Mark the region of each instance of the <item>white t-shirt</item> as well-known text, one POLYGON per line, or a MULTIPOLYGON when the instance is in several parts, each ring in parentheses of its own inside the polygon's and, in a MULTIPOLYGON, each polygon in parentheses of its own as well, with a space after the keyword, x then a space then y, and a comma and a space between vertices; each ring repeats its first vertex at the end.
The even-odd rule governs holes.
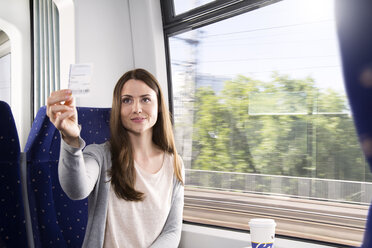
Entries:
POLYGON ((173 156, 165 153, 162 167, 157 173, 153 174, 146 172, 134 161, 136 172, 136 178, 135 189, 144 193, 144 200, 139 202, 129 201, 124 200, 117 197, 112 187, 110 187, 105 234, 104 243, 104 248, 147 248, 153 243, 162 231, 170 210, 173 185, 174 168, 173 167, 173 156))

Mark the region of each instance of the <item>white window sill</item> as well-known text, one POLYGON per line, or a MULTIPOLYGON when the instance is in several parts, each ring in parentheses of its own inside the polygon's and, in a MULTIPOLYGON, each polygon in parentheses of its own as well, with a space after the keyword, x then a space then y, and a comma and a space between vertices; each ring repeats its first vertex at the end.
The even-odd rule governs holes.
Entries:
MULTIPOLYGON (((196 225, 188 224, 183 224, 182 235, 180 244, 179 248, 222 248, 226 247, 233 248, 243 248, 250 247, 250 236, 248 233, 233 231, 226 230, 215 228, 196 225)), ((275 248, 322 248, 337 247, 335 246, 329 246, 309 243, 307 242, 297 241, 281 238, 275 238, 275 248)))

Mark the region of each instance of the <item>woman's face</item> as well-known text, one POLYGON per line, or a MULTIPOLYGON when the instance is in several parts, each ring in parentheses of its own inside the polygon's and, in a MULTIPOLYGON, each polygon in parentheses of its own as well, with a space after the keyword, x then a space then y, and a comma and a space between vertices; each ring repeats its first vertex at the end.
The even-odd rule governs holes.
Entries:
POLYGON ((121 121, 123 126, 130 132, 137 134, 143 134, 147 132, 152 132, 152 128, 155 124, 157 120, 158 112, 158 101, 157 97, 156 92, 152 89, 145 83, 140 80, 129 79, 124 85, 121 91, 121 121))

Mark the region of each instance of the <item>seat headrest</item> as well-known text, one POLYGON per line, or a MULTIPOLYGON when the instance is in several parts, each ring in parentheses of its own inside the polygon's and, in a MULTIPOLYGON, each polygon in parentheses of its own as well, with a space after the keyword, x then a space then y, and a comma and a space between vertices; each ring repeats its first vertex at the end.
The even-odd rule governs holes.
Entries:
POLYGON ((10 106, 6 102, 0 101, 0 117, 1 115, 0 122, 0 162, 7 162, 18 161, 20 156, 20 146, 19 139, 14 119, 10 106))

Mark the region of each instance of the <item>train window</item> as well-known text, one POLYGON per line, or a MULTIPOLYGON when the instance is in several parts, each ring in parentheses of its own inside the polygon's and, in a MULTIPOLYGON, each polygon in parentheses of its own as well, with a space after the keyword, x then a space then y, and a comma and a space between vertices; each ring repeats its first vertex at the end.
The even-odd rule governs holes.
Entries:
POLYGON ((177 15, 188 11, 203 5, 212 2, 216 0, 200 0, 190 1, 178 0, 174 0, 174 6, 175 14, 177 15))
POLYGON ((180 24, 179 31, 165 23, 169 57, 169 66, 175 133, 178 151, 182 155, 186 168, 185 221, 219 225, 246 230, 248 218, 268 216, 278 221, 278 235, 287 236, 353 246, 361 245, 368 205, 372 198, 372 178, 358 142, 343 84, 334 13, 334 0, 284 0, 259 8, 252 8, 241 14, 207 23, 205 18, 190 29, 180 24))
POLYGON ((10 42, 9 38, 5 32, 1 30, 0 31, 0 100, 4 101, 11 105, 11 81, 10 83, 11 65, 10 42))

